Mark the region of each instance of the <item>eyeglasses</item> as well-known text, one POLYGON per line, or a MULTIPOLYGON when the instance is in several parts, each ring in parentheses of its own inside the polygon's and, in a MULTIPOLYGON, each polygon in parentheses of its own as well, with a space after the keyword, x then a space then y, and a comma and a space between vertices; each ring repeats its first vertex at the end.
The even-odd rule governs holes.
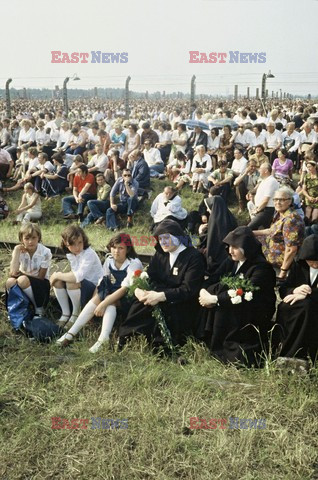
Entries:
POLYGON ((292 200, 289 198, 274 198, 273 201, 276 202, 284 202, 288 200, 292 200))

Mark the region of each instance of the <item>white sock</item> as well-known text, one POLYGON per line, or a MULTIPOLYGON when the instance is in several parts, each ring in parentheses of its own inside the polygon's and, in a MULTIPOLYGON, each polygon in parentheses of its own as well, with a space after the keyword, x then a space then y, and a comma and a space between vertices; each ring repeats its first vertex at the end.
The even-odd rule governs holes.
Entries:
POLYGON ((106 310, 103 316, 102 328, 101 333, 97 341, 102 343, 108 340, 115 321, 117 312, 116 307, 112 305, 109 305, 106 309, 106 310))
POLYGON ((66 289, 53 287, 54 292, 60 306, 62 310, 62 316, 67 317, 71 316, 70 315, 69 298, 66 289))
POLYGON ((97 305, 92 301, 94 300, 90 300, 85 306, 78 317, 73 325, 68 331, 74 335, 75 335, 84 327, 89 320, 93 317, 94 311, 97 305))
POLYGON ((81 295, 81 291, 78 287, 78 289, 69 290, 69 289, 66 290, 69 297, 70 297, 72 304, 73 309, 72 310, 72 316, 78 316, 80 311, 81 305, 80 306, 81 295))
POLYGON ((28 287, 22 290, 24 291, 24 292, 30 300, 36 309, 36 305, 34 296, 33 291, 31 286, 28 287))

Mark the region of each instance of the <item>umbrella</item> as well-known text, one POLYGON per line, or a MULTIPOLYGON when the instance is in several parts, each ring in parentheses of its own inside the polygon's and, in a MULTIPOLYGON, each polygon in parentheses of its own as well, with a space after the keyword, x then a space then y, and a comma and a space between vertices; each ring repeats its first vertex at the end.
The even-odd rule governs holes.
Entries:
POLYGON ((189 129, 193 129, 196 127, 198 127, 202 129, 203 130, 209 130, 209 128, 208 124, 197 120, 188 119, 190 120, 187 120, 179 123, 185 124, 189 129))
POLYGON ((238 123, 233 120, 229 118, 219 118, 217 119, 212 119, 209 123, 210 128, 216 127, 220 127, 222 128, 225 126, 229 126, 232 128, 236 128, 238 127, 238 123))

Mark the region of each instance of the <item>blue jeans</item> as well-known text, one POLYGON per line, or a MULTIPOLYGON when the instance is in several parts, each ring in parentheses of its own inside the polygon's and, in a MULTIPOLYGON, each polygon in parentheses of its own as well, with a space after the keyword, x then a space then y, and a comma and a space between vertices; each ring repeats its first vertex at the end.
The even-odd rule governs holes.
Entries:
POLYGON ((118 226, 116 220, 116 213, 126 213, 128 217, 129 216, 133 215, 136 210, 137 210, 138 206, 138 200, 136 196, 134 197, 130 197, 126 201, 120 202, 117 206, 117 211, 115 212, 112 208, 108 208, 106 212, 106 227, 111 228, 117 228, 118 226))
POLYGON ((83 227, 95 221, 99 218, 104 216, 105 215, 107 210, 110 206, 110 204, 109 200, 101 201, 103 200, 90 200, 87 202, 87 206, 90 212, 84 220, 82 224, 83 227))
POLYGON ((150 166, 150 177, 157 177, 164 172, 164 169, 165 167, 163 163, 162 164, 158 164, 150 166))
POLYGON ((77 214, 81 216, 83 215, 83 212, 87 202, 90 200, 95 198, 95 195, 93 195, 89 193, 85 193, 82 197, 84 201, 81 203, 76 203, 75 198, 74 196, 68 196, 63 198, 62 202, 63 210, 63 214, 66 215, 73 214, 74 212, 72 206, 76 205, 77 207, 77 214))

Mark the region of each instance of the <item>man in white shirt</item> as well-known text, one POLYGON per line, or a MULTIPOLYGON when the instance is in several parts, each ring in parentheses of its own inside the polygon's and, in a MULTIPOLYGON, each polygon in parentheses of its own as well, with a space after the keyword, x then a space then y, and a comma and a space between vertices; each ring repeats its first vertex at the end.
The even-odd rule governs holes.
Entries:
POLYGON ((108 166, 108 157, 103 152, 103 146, 99 143, 97 143, 95 149, 96 149, 96 153, 91 159, 87 165, 89 173, 104 173, 106 170, 108 166))
POLYGON ((234 155, 235 159, 234 159, 232 164, 231 169, 234 174, 234 177, 238 177, 240 175, 245 171, 248 161, 244 156, 243 157, 242 151, 237 148, 234 151, 234 155))
POLYGON ((275 192, 280 186, 276 179, 272 175, 272 168, 270 164, 265 162, 259 167, 260 176, 262 180, 257 188, 254 202, 256 208, 254 211, 255 216, 248 226, 253 230, 257 230, 263 228, 268 228, 272 221, 274 213, 274 206, 273 197, 275 192))
POLYGON ((151 140, 147 139, 144 143, 145 148, 143 152, 144 158, 149 167, 150 171, 150 177, 159 177, 163 174, 164 170, 164 163, 161 157, 161 156, 160 152, 158 148, 153 147, 151 140))
POLYGON ((265 135, 265 145, 266 149, 265 154, 266 152, 269 156, 269 157, 271 164, 276 157, 277 150, 281 147, 282 143, 281 133, 277 130, 276 129, 276 125, 274 121, 269 121, 267 125, 267 132, 265 135))

